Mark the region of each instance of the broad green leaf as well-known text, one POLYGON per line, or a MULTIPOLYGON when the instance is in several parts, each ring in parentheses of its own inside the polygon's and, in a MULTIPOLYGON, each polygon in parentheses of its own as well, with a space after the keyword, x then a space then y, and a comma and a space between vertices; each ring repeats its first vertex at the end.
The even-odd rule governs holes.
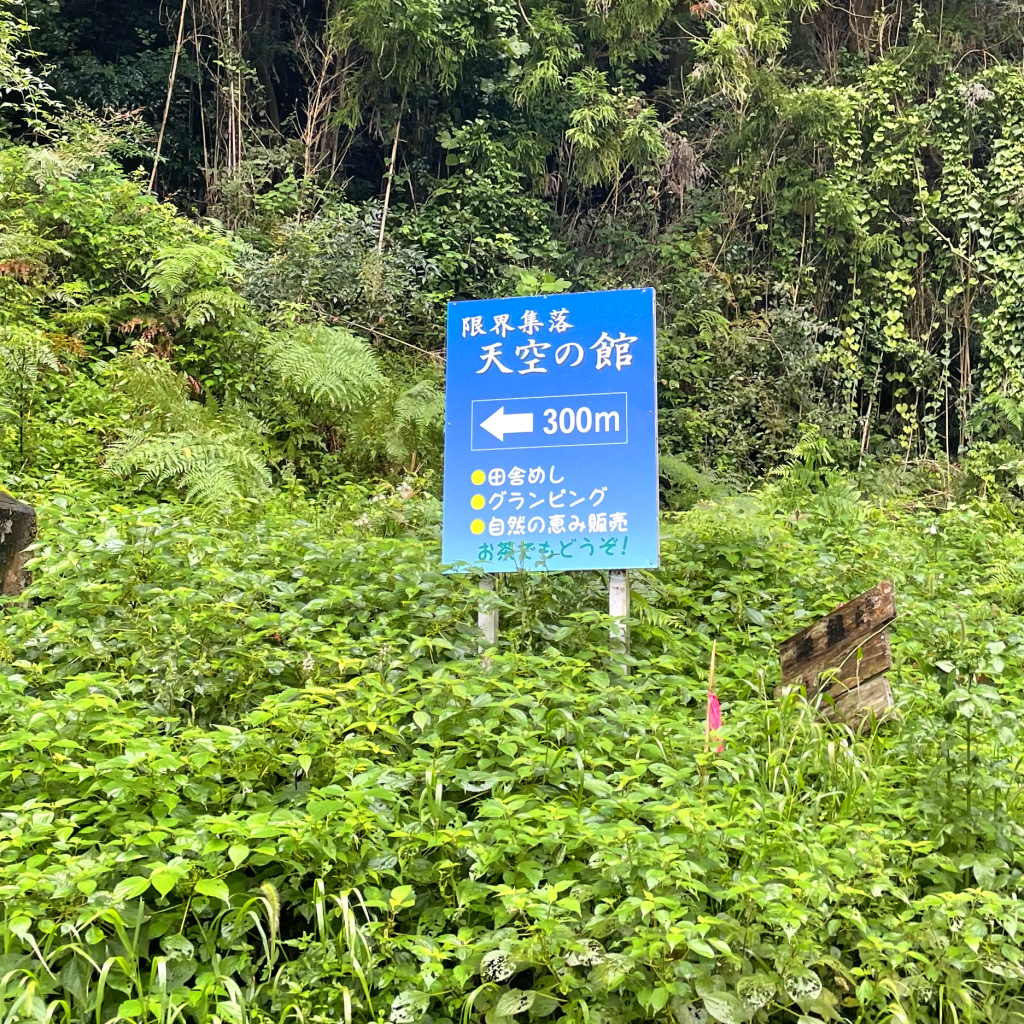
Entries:
POLYGON ((113 897, 117 900, 128 900, 137 898, 147 891, 150 886, 150 879, 140 876, 130 876, 117 883, 113 891, 113 897))
POLYGON ((555 1011, 560 1005, 559 1000, 553 996, 547 993, 536 991, 532 991, 533 1000, 530 1010, 530 1018, 546 1017, 555 1011))
POLYGON ((240 866, 246 859, 249 855, 250 851, 248 847, 244 845, 237 844, 229 847, 228 855, 234 867, 240 866))
POLYGON ((230 902, 230 896, 229 889, 225 881, 221 879, 208 878, 199 880, 196 884, 195 891, 200 894, 226 902, 230 902))
POLYGON ((407 885, 401 885, 392 889, 389 896, 389 906, 393 910, 403 909, 414 905, 416 900, 414 887, 407 885))
POLYGON ((165 896, 171 892, 181 877, 181 872, 165 865, 155 869, 150 876, 150 883, 160 894, 165 896))
POLYGON ((495 1006, 495 1012, 500 1016, 514 1016, 527 1011, 532 1007, 535 997, 535 992, 531 990, 510 989, 502 994, 495 1006))
POLYGON ((662 985, 653 989, 651 993, 648 1005, 653 1010, 657 1012, 663 1009, 667 1004, 671 995, 671 991, 662 985))
POLYGON ((731 993, 723 992, 707 993, 703 998, 703 1003, 706 1010, 714 1019, 722 1024, 741 1024, 746 1018, 745 1008, 739 999, 731 993))

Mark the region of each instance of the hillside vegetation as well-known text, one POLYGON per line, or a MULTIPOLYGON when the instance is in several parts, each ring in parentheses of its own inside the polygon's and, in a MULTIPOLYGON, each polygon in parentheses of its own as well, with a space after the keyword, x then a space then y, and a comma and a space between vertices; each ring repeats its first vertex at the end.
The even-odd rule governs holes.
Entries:
POLYGON ((758 0, 339 0, 335 3, 0 1, 0 485, 39 511, 29 588, 0 607, 0 1024, 512 1024, 525 1021, 918 1024, 1024 1022, 1023 901, 1024 432, 1020 217, 1024 180, 1020 12, 1012 4, 832 7, 758 0), (599 573, 505 574, 487 597, 474 576, 446 574, 439 548, 444 303, 449 299, 625 286, 658 288, 662 568, 634 573, 629 655, 609 652, 606 579, 599 573), (799 694, 777 698, 779 642, 883 578, 896 585, 894 717, 857 735, 823 721, 799 694), (475 619, 481 598, 501 611, 500 644, 483 653, 475 619), (706 692, 713 663, 725 724, 714 742, 705 737, 706 692))
POLYGON ((590 576, 508 579, 497 595, 505 619, 501 649, 480 662, 472 581, 439 572, 433 501, 378 493, 368 522, 366 492, 349 490, 328 507, 280 498, 216 524, 171 503, 118 503, 84 490, 46 500, 32 605, 9 606, 3 621, 3 837, 0 841, 4 1003, 7 1020, 255 1021, 634 1020, 1011 1020, 1020 1018, 1021 698, 1015 667, 1024 651, 1023 534, 995 509, 918 500, 862 501, 850 481, 836 476, 813 495, 787 481, 752 498, 715 502, 668 519, 661 572, 636 574, 631 676, 609 664, 601 582, 590 576), (857 739, 820 723, 799 697, 775 701, 778 640, 881 575, 895 579, 901 613, 894 632, 900 719, 857 739), (718 643, 718 686, 725 706, 724 753, 707 751, 702 709, 712 640, 718 643), (399 518, 401 539, 380 535, 399 518))

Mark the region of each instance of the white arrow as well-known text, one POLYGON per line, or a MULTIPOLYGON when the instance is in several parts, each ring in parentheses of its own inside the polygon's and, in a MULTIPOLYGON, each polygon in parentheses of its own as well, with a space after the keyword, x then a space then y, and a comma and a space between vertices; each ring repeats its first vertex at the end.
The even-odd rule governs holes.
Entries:
POLYGON ((487 431, 500 441, 503 441, 506 434, 515 433, 529 433, 533 431, 534 418, 532 413, 507 414, 502 406, 481 423, 481 428, 487 431))

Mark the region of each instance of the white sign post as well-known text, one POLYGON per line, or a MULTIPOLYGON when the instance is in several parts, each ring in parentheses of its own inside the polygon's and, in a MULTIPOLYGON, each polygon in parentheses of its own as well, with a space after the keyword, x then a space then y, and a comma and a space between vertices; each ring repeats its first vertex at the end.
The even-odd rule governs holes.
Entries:
POLYGON ((487 575, 480 581, 480 586, 484 593, 481 597, 478 612, 478 626, 482 635, 483 649, 487 650, 496 646, 499 626, 499 613, 492 600, 495 590, 495 579, 493 575, 487 575))
MULTIPOLYGON (((610 642, 613 653, 622 656, 628 653, 628 620, 630 609, 630 590, 627 570, 610 570, 609 575, 609 613, 611 617, 610 642)), ((623 673, 628 675, 628 665, 620 661, 623 673)))

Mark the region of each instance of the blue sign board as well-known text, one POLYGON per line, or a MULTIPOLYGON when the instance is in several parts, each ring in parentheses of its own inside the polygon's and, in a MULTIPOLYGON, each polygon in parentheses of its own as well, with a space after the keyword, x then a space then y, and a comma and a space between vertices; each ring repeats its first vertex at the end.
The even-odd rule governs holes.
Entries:
POLYGON ((659 565, 654 292, 651 288, 456 302, 448 305, 443 560, 455 569, 555 571, 652 567, 659 565))

